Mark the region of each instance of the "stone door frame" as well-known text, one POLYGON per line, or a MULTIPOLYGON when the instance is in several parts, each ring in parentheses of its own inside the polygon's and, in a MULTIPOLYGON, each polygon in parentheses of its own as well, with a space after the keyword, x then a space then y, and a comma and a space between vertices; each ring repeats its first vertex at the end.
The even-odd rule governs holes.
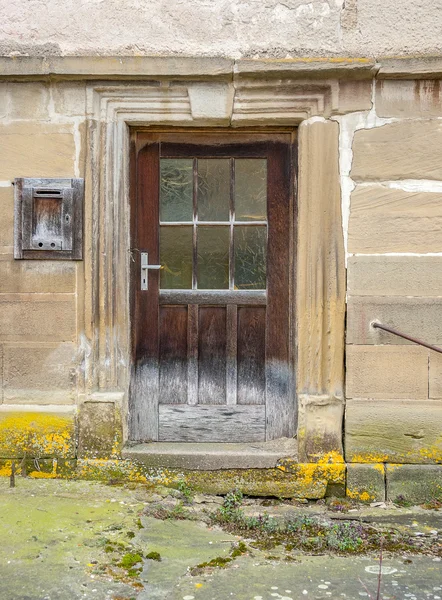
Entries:
POLYGON ((159 78, 147 82, 87 84, 88 127, 85 214, 85 281, 84 295, 85 349, 85 402, 113 402, 122 418, 123 439, 127 439, 128 394, 131 371, 129 292, 130 273, 129 130, 132 126, 193 127, 299 127, 298 225, 296 293, 296 387, 298 399, 298 430, 299 460, 305 462, 317 461, 325 456, 342 456, 342 425, 344 402, 345 259, 342 227, 339 167, 339 124, 327 118, 340 112, 340 105, 347 102, 348 94, 338 79, 299 79, 286 74, 280 79, 275 72, 255 73, 231 76, 212 74, 194 81, 159 78))

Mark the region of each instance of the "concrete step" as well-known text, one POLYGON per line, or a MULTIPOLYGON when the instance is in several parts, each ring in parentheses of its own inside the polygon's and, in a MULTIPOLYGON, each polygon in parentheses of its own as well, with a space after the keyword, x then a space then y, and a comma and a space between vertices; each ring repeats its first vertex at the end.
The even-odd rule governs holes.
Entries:
POLYGON ((267 442, 249 443, 245 444, 239 443, 183 443, 159 442, 145 443, 129 446, 123 450, 123 458, 135 460, 149 467, 175 468, 193 470, 258 469, 269 469, 274 468, 280 459, 288 456, 297 461, 297 439, 284 438, 267 442))

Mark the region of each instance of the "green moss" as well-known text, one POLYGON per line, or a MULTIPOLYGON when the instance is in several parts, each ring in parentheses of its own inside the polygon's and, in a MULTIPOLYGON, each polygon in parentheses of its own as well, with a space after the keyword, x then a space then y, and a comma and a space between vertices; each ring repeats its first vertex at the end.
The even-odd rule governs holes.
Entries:
POLYGON ((248 549, 246 545, 243 541, 240 541, 232 551, 230 554, 231 558, 236 558, 246 553, 247 553, 248 549))
POLYGON ((146 559, 148 559, 156 561, 161 562, 161 554, 155 551, 149 552, 151 553, 146 554, 146 559))
POLYGON ((142 557, 140 554, 136 553, 126 553, 122 558, 119 564, 119 566, 128 570, 133 568, 138 563, 142 562, 142 557))

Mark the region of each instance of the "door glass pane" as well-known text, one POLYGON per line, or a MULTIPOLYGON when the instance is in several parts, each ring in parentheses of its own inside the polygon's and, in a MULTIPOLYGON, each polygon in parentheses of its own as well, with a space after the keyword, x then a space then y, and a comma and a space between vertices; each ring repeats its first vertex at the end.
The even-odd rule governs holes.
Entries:
POLYGON ((199 226, 197 234, 198 256, 197 285, 198 289, 229 289, 229 237, 230 229, 228 226, 214 227, 209 227, 199 226))
POLYGON ((266 159, 235 159, 235 220, 265 220, 267 212, 267 163, 266 159))
POLYGON ((198 202, 198 220, 207 221, 229 221, 230 185, 230 163, 229 159, 198 159, 198 190, 197 194, 198 202))
POLYGON ((163 267, 160 272, 160 289, 192 289, 192 257, 193 253, 192 240, 193 226, 162 226, 160 229, 160 263, 163 267))
POLYGON ((193 159, 161 159, 160 164, 160 221, 192 221, 193 215, 193 159))
POLYGON ((234 229, 234 252, 235 256, 234 279, 234 285, 235 289, 266 289, 266 256, 267 228, 264 226, 236 226, 234 229))

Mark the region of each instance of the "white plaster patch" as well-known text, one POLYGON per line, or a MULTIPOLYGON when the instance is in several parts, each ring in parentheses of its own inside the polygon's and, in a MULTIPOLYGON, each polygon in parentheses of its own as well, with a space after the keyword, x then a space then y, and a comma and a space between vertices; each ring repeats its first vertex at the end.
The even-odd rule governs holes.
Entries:
POLYGON ((0 187, 11 187, 12 183, 11 181, 0 181, 0 187))

